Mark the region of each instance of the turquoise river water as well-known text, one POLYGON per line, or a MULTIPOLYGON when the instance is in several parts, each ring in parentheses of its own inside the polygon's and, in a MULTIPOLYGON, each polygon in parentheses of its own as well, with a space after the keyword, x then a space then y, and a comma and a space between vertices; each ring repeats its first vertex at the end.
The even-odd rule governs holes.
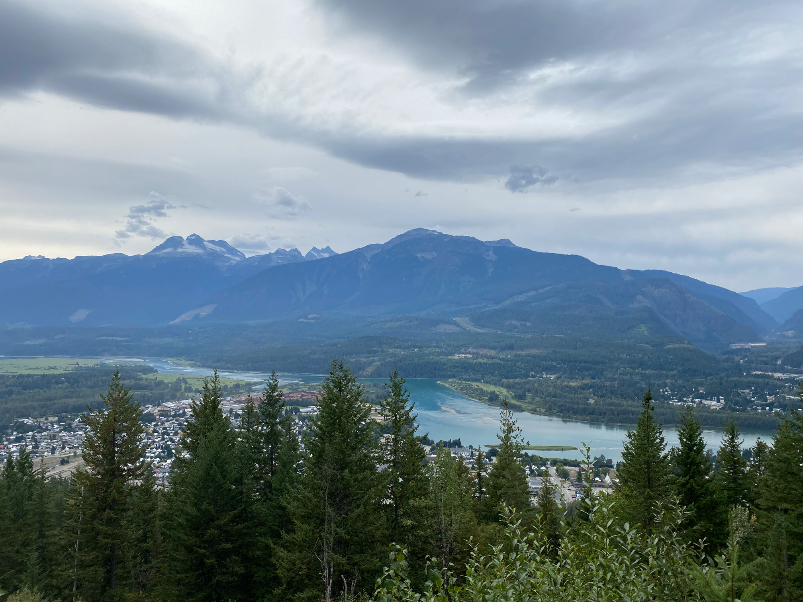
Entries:
MULTIPOLYGON (((477 446, 496 443, 499 421, 499 409, 467 398, 432 379, 411 379, 406 382, 414 405, 420 434, 428 433, 433 440, 460 438, 463 444, 477 446)), ((582 443, 589 445, 594 456, 602 454, 615 460, 621 459, 622 442, 629 427, 613 426, 563 420, 517 411, 515 417, 526 441, 533 445, 580 447, 582 443)), ((177 366, 164 359, 108 360, 110 362, 140 362, 151 366, 163 373, 209 376, 213 370, 205 368, 177 366)), ((257 388, 269 375, 264 373, 219 371, 221 376, 254 382, 257 388)), ((323 377, 319 375, 297 374, 278 374, 281 383, 320 383, 323 377)), ((760 432, 742 432, 745 447, 753 446, 758 437, 769 440, 772 433, 760 432)), ((709 448, 718 448, 722 435, 719 430, 705 430, 704 435, 709 448)), ((532 452, 541 455, 580 459, 580 451, 532 452)), ((663 429, 668 446, 678 445, 676 428, 668 425, 663 429)))

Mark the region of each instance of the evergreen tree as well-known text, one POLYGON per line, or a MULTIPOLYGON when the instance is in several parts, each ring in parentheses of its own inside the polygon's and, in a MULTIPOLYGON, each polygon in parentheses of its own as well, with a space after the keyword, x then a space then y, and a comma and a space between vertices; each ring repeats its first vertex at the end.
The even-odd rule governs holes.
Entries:
POLYGON ((149 464, 145 459, 144 428, 140 420, 142 413, 138 404, 133 401, 131 390, 124 387, 118 369, 111 379, 108 391, 102 398, 104 407, 98 410, 90 410, 81 417, 86 426, 83 453, 84 465, 76 470, 72 496, 75 501, 73 505, 82 515, 82 571, 76 574, 76 586, 83 600, 122 600, 130 585, 124 561, 124 552, 130 534, 126 531, 126 520, 131 510, 133 492, 149 471, 149 464))
POLYGON ((278 377, 274 371, 262 392, 258 407, 262 437, 262 446, 264 461, 261 469, 270 489, 270 481, 275 475, 277 470, 279 450, 281 444, 285 437, 285 429, 281 420, 284 407, 283 395, 279 387, 278 377))
POLYGON ((758 438, 752 452, 746 475, 748 495, 748 501, 751 506, 755 505, 762 494, 761 490, 766 471, 766 467, 770 451, 769 445, 760 438, 758 438))
POLYGON ((190 408, 191 418, 188 418, 180 444, 182 453, 173 461, 180 466, 186 459, 192 459, 198 452, 201 440, 210 433, 214 431, 217 426, 228 426, 228 420, 224 415, 221 408, 222 398, 222 390, 217 370, 214 370, 213 376, 204 379, 200 398, 191 402, 190 408))
POLYGON ((681 422, 678 434, 680 446, 673 451, 672 457, 674 468, 674 490, 679 502, 687 513, 683 521, 690 543, 694 543, 704 538, 710 549, 715 550, 725 544, 726 526, 726 514, 719 500, 713 481, 713 464, 702 435, 701 423, 695 417, 692 409, 688 408, 681 416, 681 422))
POLYGON ((383 435, 381 463, 385 466, 382 475, 385 481, 386 496, 390 503, 386 507, 389 540, 408 550, 408 559, 415 570, 422 567, 428 550, 425 545, 426 540, 425 503, 428 491, 427 475, 425 469, 425 452, 415 432, 418 427, 415 423, 414 406, 409 399, 409 393, 404 387, 405 380, 395 370, 386 386, 386 396, 379 402, 383 420, 382 425, 383 435))
POLYGON ((133 488, 130 503, 130 509, 125 520, 125 528, 129 535, 125 547, 126 564, 129 572, 128 579, 132 593, 141 596, 146 596, 152 591, 156 583, 162 549, 161 513, 155 475, 149 470, 138 485, 133 488))
POLYGON ((380 553, 384 529, 379 504, 382 496, 376 466, 375 426, 369 419, 370 408, 363 399, 363 387, 356 384, 356 376, 341 362, 335 362, 323 384, 317 414, 304 438, 303 471, 295 491, 291 492, 287 504, 292 523, 292 531, 285 534, 279 558, 280 571, 287 585, 295 588, 298 598, 329 601, 338 595, 349 595, 371 588, 380 569, 384 554, 380 553))
POLYGON ((210 432, 199 438, 195 455, 172 480, 169 498, 168 565, 164 575, 164 586, 170 599, 204 602, 222 602, 248 599, 247 567, 244 556, 248 536, 242 488, 239 475, 234 432, 226 423, 215 423, 210 432))
POLYGON ((243 470, 236 434, 222 411, 219 379, 216 372, 211 378, 205 379, 201 399, 192 403, 193 413, 181 442, 182 453, 177 459, 167 500, 168 504, 167 557, 162 582, 165 597, 171 599, 204 602, 248 601, 253 595, 248 551, 252 543, 248 522, 248 505, 251 495, 243 470))
POLYGON ((249 530, 254 542, 250 551, 251 563, 254 567, 254 586, 257 597, 272 595, 280 585, 273 556, 273 548, 280 539, 287 518, 282 499, 284 489, 277 485, 278 474, 281 470, 282 446, 289 444, 292 449, 288 461, 295 465, 292 450, 298 451, 296 435, 291 432, 292 437, 288 437, 285 429, 292 428, 290 417, 283 419, 284 403, 277 375, 273 372, 260 396, 258 405, 254 405, 250 397, 242 415, 240 435, 241 459, 248 489, 252 492, 253 499, 245 502, 250 514, 247 520, 252 524, 249 530))
POLYGON ((640 526, 646 533, 651 533, 657 526, 660 507, 670 493, 670 484, 671 468, 661 425, 654 420, 651 390, 648 389, 643 398, 643 409, 639 417, 636 428, 628 431, 622 453, 622 463, 617 472, 619 480, 618 490, 626 518, 631 525, 640 526))
POLYGON ((472 539, 476 540, 478 533, 476 520, 473 510, 473 492, 475 484, 464 464, 458 458, 454 458, 448 448, 440 447, 436 449, 436 459, 427 467, 430 472, 429 481, 431 489, 430 498, 431 502, 430 511, 432 515, 431 522, 435 527, 432 536, 434 540, 433 545, 441 570, 449 570, 451 566, 463 567, 470 557, 472 539))
POLYGON ((559 550, 562 532, 563 512, 555 497, 557 487, 552 482, 548 472, 541 480, 541 486, 536 496, 535 509, 538 532, 542 539, 541 543, 545 546, 546 554, 552 558, 556 558, 559 550))
POLYGON ((31 526, 33 530, 26 571, 26 586, 43 593, 54 596, 61 592, 61 557, 59 543, 59 531, 62 521, 64 499, 68 489, 67 481, 60 479, 46 480, 44 467, 37 471, 31 503, 31 526))
POLYGON ((748 496, 746 472, 747 464, 743 458, 741 446, 743 442, 740 438, 738 426, 731 418, 724 426, 724 436, 718 454, 718 461, 717 482, 721 491, 725 507, 729 510, 736 506, 746 506, 748 496))
POLYGON ((478 510, 484 506, 486 495, 486 484, 488 465, 485 452, 483 452, 481 448, 477 448, 477 452, 475 462, 476 479, 475 482, 475 497, 478 510))
POLYGON ((22 447, 16 460, 12 456, 8 457, 0 474, 0 551, 0 585, 9 591, 24 587, 32 588, 33 584, 29 583, 28 579, 33 559, 31 553, 35 540, 34 529, 33 502, 37 487, 37 477, 30 454, 26 449, 22 447))
MULTIPOLYGON (((773 439, 773 445, 768 455, 765 476, 762 480, 761 495, 757 503, 761 523, 765 534, 764 545, 766 550, 762 575, 762 593, 768 602, 803 599, 803 412, 798 411, 784 417, 773 439)), ((801 384, 801 401, 803 401, 803 384, 801 384)))
POLYGON ((499 441, 496 458, 490 469, 487 480, 487 498, 484 505, 483 518, 487 521, 501 521, 500 511, 505 506, 513 508, 526 517, 531 507, 528 482, 522 461, 522 452, 524 444, 521 432, 505 399, 503 409, 500 414, 500 431, 497 435, 499 441))

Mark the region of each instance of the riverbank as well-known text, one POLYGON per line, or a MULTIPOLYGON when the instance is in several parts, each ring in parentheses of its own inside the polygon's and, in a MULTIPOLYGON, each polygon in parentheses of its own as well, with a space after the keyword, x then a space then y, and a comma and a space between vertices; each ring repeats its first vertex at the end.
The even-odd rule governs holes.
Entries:
MULTIPOLYGON (((594 424, 610 427, 630 428, 636 425, 641 409, 641 403, 622 401, 609 402, 604 400, 590 399, 585 402, 568 404, 576 411, 569 412, 546 409, 535 404, 533 400, 514 400, 503 387, 454 379, 438 380, 438 383, 465 397, 492 407, 502 407, 504 400, 508 399, 508 407, 514 411, 563 420, 594 424)), ((695 415, 705 428, 721 429, 724 423, 731 418, 743 429, 770 433, 776 429, 779 419, 773 414, 761 415, 751 412, 728 412, 700 407, 694 407, 695 415)), ((658 401, 654 402, 656 419, 665 425, 678 425, 680 412, 686 407, 658 401)))

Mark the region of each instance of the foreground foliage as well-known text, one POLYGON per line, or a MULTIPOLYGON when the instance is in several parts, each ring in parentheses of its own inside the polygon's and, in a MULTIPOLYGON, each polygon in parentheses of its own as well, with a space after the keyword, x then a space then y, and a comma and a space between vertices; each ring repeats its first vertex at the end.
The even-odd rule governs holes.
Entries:
POLYGON ((586 447, 585 492, 579 501, 560 500, 554 483, 546 474, 534 496, 523 467, 521 432, 507 407, 501 412, 499 442, 493 463, 476 449, 470 459, 438 446, 427 460, 416 429, 414 407, 397 372, 391 376, 377 415, 373 413, 354 374, 344 363, 335 361, 324 384, 316 417, 296 422, 286 410, 275 374, 258 399, 245 406, 237 429, 222 409, 223 391, 216 374, 206 381, 181 440, 168 489, 158 490, 145 455, 140 410, 116 373, 100 408, 86 413, 85 467, 70 481, 46 480, 26 450, 7 460, 0 474, 0 584, 15 601, 145 602, 389 601, 405 602, 665 601, 792 602, 803 599, 803 412, 785 416, 770 445, 761 441, 751 450, 743 450, 737 427, 731 423, 716 455, 706 451, 699 422, 690 410, 682 418, 679 447, 668 451, 648 391, 637 426, 627 434, 617 488, 609 495, 590 494, 594 466, 586 447))

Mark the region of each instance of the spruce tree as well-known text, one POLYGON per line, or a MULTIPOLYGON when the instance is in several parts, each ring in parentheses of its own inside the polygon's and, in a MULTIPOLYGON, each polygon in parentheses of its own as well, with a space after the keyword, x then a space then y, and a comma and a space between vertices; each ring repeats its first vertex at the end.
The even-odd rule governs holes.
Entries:
POLYGON ((125 549, 130 534, 126 531, 126 520, 131 510, 133 492, 145 477, 150 465, 145 459, 144 428, 140 420, 142 413, 138 403, 134 402, 130 389, 125 389, 117 369, 110 382, 108 392, 102 396, 103 408, 82 414, 82 420, 86 426, 82 457, 85 465, 76 470, 72 495, 74 508, 82 514, 82 571, 76 575, 76 585, 83 600, 122 600, 131 584, 125 562, 125 549))
POLYGON ((751 458, 748 464, 746 479, 747 481, 748 501, 751 506, 755 506, 762 494, 761 490, 765 474, 770 451, 769 445, 760 438, 758 438, 755 445, 752 449, 751 458))
POLYGON ((124 550, 130 590, 136 596, 146 597, 152 593, 156 584, 162 550, 162 533, 161 526, 162 520, 159 496, 153 471, 149 470, 138 485, 133 488, 130 503, 130 508, 125 520, 125 526, 128 536, 124 550))
POLYGON ((249 512, 247 519, 251 525, 249 532, 254 542, 250 551, 251 563, 254 567, 254 591, 259 597, 273 595, 279 584, 273 553, 274 546, 280 539, 282 530, 287 527, 282 498, 283 488, 277 485, 278 474, 281 470, 282 446, 288 444, 297 451, 297 443, 294 433, 289 439, 284 429, 291 428, 290 417, 283 419, 284 403, 277 376, 274 371, 267 381, 256 406, 250 397, 242 415, 240 433, 241 458, 247 487, 252 493, 252 500, 246 500, 246 507, 249 512))
POLYGON ((286 506, 291 518, 291 531, 285 534, 279 558, 280 569, 286 585, 295 590, 299 598, 330 601, 339 595, 349 595, 372 588, 385 556, 381 552, 384 528, 380 507, 381 492, 376 465, 375 426, 369 419, 370 408, 363 398, 363 387, 357 384, 356 377, 343 362, 334 362, 322 386, 317 415, 313 420, 304 438, 303 471, 295 491, 291 492, 286 506))
POLYGON ((382 475, 385 481, 386 498, 391 502, 387 506, 388 539, 408 550, 408 559, 415 570, 422 568, 428 550, 424 547, 426 525, 424 520, 425 510, 424 505, 428 490, 427 476, 425 470, 425 452, 416 433, 414 406, 409 399, 409 393, 404 386, 405 381, 395 370, 386 386, 386 395, 380 402, 383 436, 381 451, 384 468, 382 475))
POLYGON ((171 599, 204 602, 246 601, 252 599, 251 565, 247 556, 252 542, 247 517, 251 494, 244 473, 236 435, 221 407, 222 392, 216 371, 213 377, 205 379, 201 399, 192 403, 192 414, 181 442, 181 454, 174 463, 176 469, 171 475, 171 485, 167 500, 167 556, 165 569, 161 577, 164 597, 171 599))
POLYGON ((622 463, 617 472, 619 481, 617 492, 623 503, 625 517, 631 525, 639 526, 649 535, 657 526, 660 507, 670 493, 671 468, 661 425, 655 421, 652 393, 648 388, 643 399, 643 409, 639 417, 636 428, 628 431, 622 453, 622 463))
POLYGON ((556 559, 559 549, 562 535, 563 513, 555 495, 557 488, 547 472, 541 480, 541 486, 536 495, 534 512, 535 511, 539 534, 548 556, 556 559))
POLYGON ((450 450, 445 447, 437 447, 435 461, 428 465, 430 489, 430 502, 431 522, 434 526, 432 536, 436 559, 442 570, 464 566, 470 557, 472 540, 477 540, 478 531, 476 518, 473 510, 474 504, 473 495, 475 484, 468 470, 460 459, 453 457, 450 450))
POLYGON ((725 544, 727 521, 727 514, 720 501, 713 483, 713 463, 702 435, 701 422, 695 417, 692 409, 688 408, 681 416, 681 423, 678 430, 679 448, 673 450, 674 490, 679 502, 687 513, 682 523, 687 533, 687 540, 694 544, 701 539, 705 539, 709 550, 715 550, 725 544))
POLYGON ((488 463, 486 459, 486 455, 481 448, 477 448, 477 452, 475 462, 475 470, 476 474, 475 485, 475 493, 476 505, 478 510, 484 506, 486 495, 486 483, 488 467, 488 463))
POLYGON ((743 459, 741 446, 743 442, 740 438, 738 426, 731 418, 724 426, 724 437, 721 443, 718 455, 718 465, 717 480, 725 506, 729 510, 736 506, 746 506, 748 494, 746 469, 748 463, 743 459))
MULTIPOLYGON (((768 454, 765 476, 762 480, 761 495, 757 504, 764 533, 765 560, 762 575, 762 593, 767 601, 803 599, 803 412, 797 411, 784 417, 773 439, 773 445, 768 454)), ((803 384, 801 384, 801 401, 803 401, 803 384)))
POLYGON ((224 425, 228 426, 228 420, 224 415, 221 408, 222 398, 222 390, 217 370, 214 370, 213 376, 204 379, 200 398, 191 402, 190 409, 191 417, 188 418, 180 443, 182 453, 173 461, 180 466, 184 460, 193 458, 197 453, 202 439, 214 430, 218 426, 224 425))
POLYGON ((277 374, 273 371, 262 392, 258 407, 262 437, 261 445, 263 452, 264 461, 262 465, 263 475, 269 485, 277 470, 279 450, 281 444, 285 437, 285 430, 282 423, 282 415, 284 408, 283 394, 279 387, 277 374))
POLYGON ((33 502, 37 487, 37 477, 30 454, 24 446, 16 459, 9 455, 0 474, 0 550, 0 586, 9 592, 24 587, 34 587, 28 580, 32 560, 32 547, 35 543, 34 528, 33 502))
POLYGON ((172 480, 169 498, 168 565, 163 575, 163 583, 169 599, 203 602, 222 602, 248 599, 247 567, 244 556, 244 549, 248 532, 245 522, 242 485, 238 477, 238 464, 234 433, 227 423, 215 423, 210 432, 199 438, 195 454, 172 480))
POLYGON ((500 415, 500 432, 496 435, 499 440, 496 458, 492 465, 487 478, 487 498, 484 504, 483 518, 490 522, 501 520, 501 511, 503 506, 513 508, 526 517, 531 507, 528 482, 522 461, 522 452, 524 444, 521 430, 514 419, 512 411, 508 407, 507 400, 504 400, 504 405, 500 415))

